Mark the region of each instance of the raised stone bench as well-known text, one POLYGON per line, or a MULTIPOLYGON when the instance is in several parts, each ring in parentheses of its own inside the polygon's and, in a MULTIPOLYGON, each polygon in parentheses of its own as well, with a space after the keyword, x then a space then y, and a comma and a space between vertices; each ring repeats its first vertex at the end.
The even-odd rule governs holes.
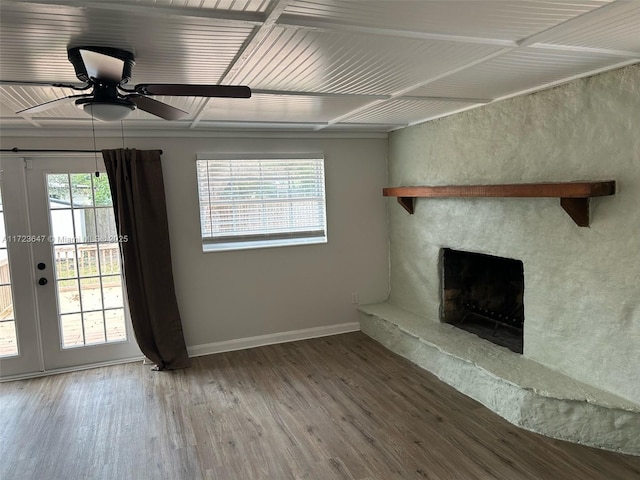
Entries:
POLYGON ((640 405, 578 381, 451 325, 428 320, 388 303, 359 306, 361 331, 390 349, 436 375, 439 379, 479 402, 510 422, 525 429, 555 438, 618 452, 640 456, 640 405))

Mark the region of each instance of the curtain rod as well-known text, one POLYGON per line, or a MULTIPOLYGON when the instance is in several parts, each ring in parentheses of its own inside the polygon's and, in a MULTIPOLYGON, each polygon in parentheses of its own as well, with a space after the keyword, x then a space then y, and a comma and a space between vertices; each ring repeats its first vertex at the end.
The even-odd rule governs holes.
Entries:
MULTIPOLYGON (((34 152, 57 153, 75 153, 73 152, 82 153, 101 153, 101 150, 95 150, 85 149, 87 150, 79 149, 21 149, 14 147, 10 149, 1 149, 0 151, 3 152, 15 153, 24 152, 34 152)), ((164 154, 162 150, 160 150, 160 154, 164 154)))

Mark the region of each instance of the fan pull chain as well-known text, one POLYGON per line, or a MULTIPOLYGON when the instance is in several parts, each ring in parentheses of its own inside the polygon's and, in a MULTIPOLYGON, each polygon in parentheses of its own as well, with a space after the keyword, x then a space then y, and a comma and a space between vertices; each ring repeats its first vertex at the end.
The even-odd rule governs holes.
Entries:
POLYGON ((93 140, 94 145, 95 167, 96 168, 95 175, 96 179, 100 176, 100 172, 98 170, 98 162, 97 149, 96 142, 95 127, 95 123, 93 115, 93 107, 92 103, 90 103, 91 119, 92 126, 93 140))

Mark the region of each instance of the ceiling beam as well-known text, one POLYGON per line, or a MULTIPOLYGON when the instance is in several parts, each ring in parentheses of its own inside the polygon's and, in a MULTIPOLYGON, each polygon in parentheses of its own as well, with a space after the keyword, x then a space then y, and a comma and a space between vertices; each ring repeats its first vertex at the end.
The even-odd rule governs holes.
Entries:
POLYGON ((386 95, 377 95, 350 93, 317 92, 307 91, 272 90, 262 89, 252 89, 252 94, 282 96, 305 96, 325 98, 349 98, 368 99, 372 101, 377 100, 399 99, 417 101, 444 101, 474 103, 490 103, 494 99, 487 99, 456 97, 428 96, 412 96, 402 95, 398 96, 386 95))
MULTIPOLYGON (((155 122, 135 122, 127 126, 127 137, 131 138, 140 137, 158 137, 165 138, 169 136, 177 138, 297 138, 387 138, 387 132, 393 130, 396 126, 385 124, 374 124, 378 129, 373 129, 371 124, 359 124, 352 130, 337 130, 321 132, 316 132, 309 128, 300 128, 300 125, 288 128, 283 124, 271 129, 265 129, 261 126, 245 128, 244 125, 230 126, 221 126, 217 129, 162 128, 155 122)), ((91 131, 84 128, 75 128, 51 126, 42 131, 20 126, 11 126, 5 130, 7 134, 16 137, 25 137, 52 138, 56 137, 75 138, 91 138, 91 131)), ((96 138, 110 138, 121 139, 120 129, 103 129, 96 131, 96 138)), ((75 126, 82 127, 85 125, 75 122, 75 126)))
MULTIPOLYGON (((272 0, 266 12, 266 17, 262 23, 255 29, 242 46, 234 59, 223 74, 220 80, 220 84, 232 83, 240 70, 252 56, 264 41, 268 35, 272 30, 278 19, 283 13, 288 5, 293 0, 272 0)), ((204 116, 210 99, 208 97, 200 107, 192 123, 190 128, 195 128, 204 116)))
POLYGON ((442 41, 488 45, 516 47, 517 45, 516 41, 502 39, 459 35, 393 29, 378 27, 370 27, 332 21, 314 19, 310 19, 306 17, 293 15, 283 15, 278 22, 278 26, 288 28, 309 30, 329 33, 334 32, 355 33, 408 38, 425 40, 442 41))
POLYGON ((266 17, 259 27, 252 33, 245 43, 232 63, 222 77, 222 82, 233 82, 239 71, 263 43, 289 4, 293 0, 272 0, 272 1, 266 13, 266 17))
POLYGON ((640 51, 630 51, 601 48, 561 45, 549 43, 536 43, 529 45, 530 48, 552 50, 574 53, 592 54, 622 57, 627 58, 636 58, 640 57, 640 51))
POLYGON ((437 101, 446 102, 471 103, 478 104, 484 104, 491 103, 494 99, 482 98, 451 97, 433 96, 411 96, 403 95, 399 97, 393 98, 397 100, 420 101, 431 102, 437 101))
POLYGON ((252 89, 252 94, 283 96, 306 96, 330 98, 357 98, 375 100, 388 99, 391 95, 378 95, 366 94, 344 93, 321 92, 303 91, 279 90, 261 89, 252 89))

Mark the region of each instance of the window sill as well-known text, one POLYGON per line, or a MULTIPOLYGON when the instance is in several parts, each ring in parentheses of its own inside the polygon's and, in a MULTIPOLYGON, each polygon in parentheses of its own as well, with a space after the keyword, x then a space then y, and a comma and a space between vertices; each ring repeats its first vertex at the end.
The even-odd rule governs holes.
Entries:
POLYGON ((240 250, 254 249, 278 247, 319 244, 327 243, 327 237, 311 237, 309 238, 283 239, 263 240, 241 241, 219 243, 203 244, 202 247, 204 253, 240 250))

